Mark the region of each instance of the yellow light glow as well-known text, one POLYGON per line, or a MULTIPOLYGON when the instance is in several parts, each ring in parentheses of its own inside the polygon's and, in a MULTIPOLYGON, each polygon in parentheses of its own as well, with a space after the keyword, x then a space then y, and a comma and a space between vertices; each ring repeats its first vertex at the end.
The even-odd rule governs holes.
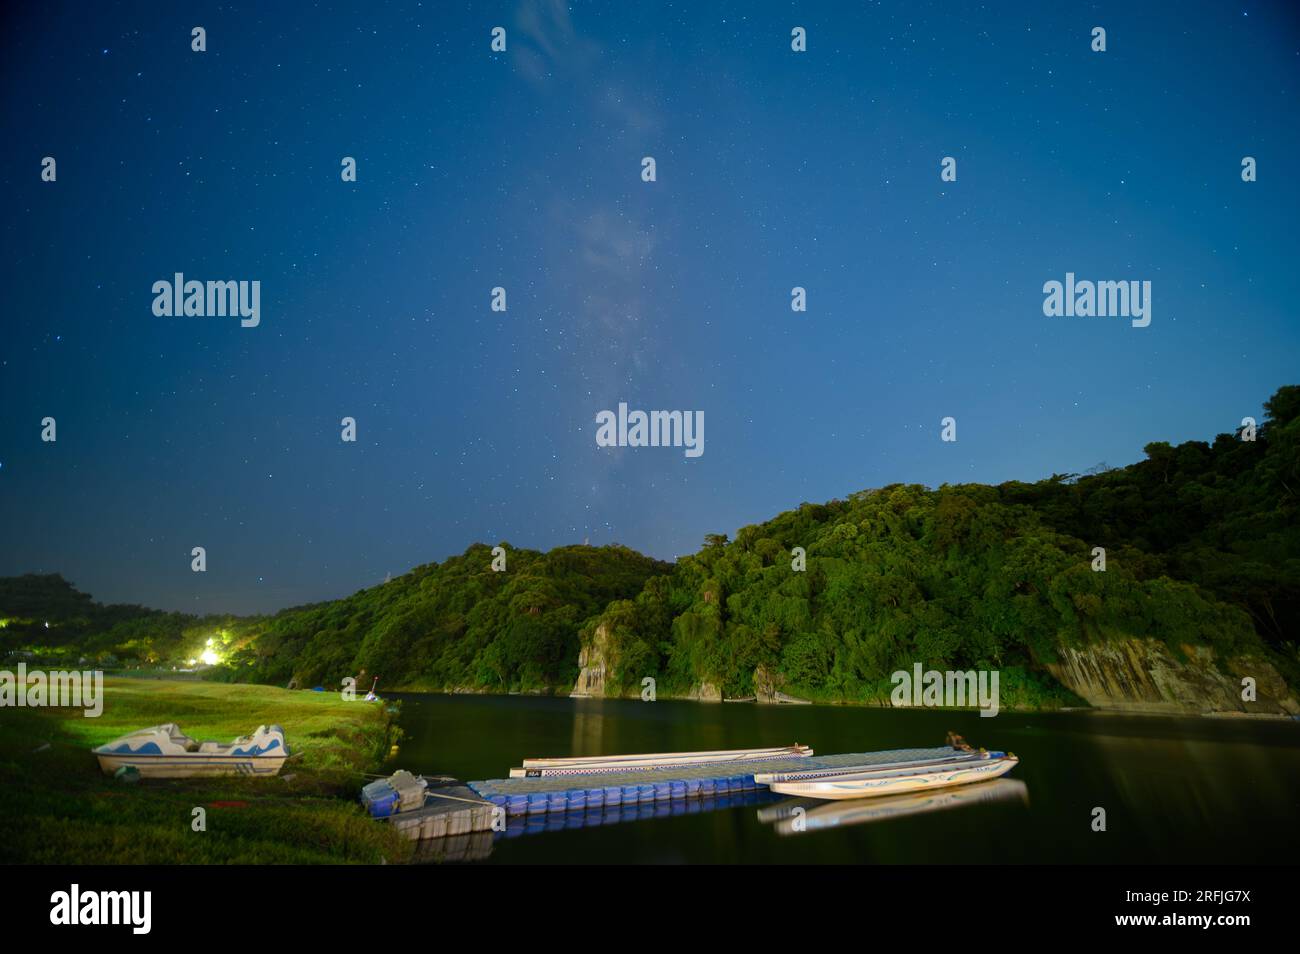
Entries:
POLYGON ((219 660, 219 658, 215 652, 209 649, 200 655, 201 661, 206 665, 215 665, 219 660))

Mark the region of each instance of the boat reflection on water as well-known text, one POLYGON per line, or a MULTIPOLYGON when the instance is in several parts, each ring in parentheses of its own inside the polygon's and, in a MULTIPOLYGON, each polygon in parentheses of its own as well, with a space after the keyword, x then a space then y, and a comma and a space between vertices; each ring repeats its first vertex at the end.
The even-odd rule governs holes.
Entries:
POLYGON ((1022 780, 999 779, 984 783, 928 792, 833 802, 807 798, 789 799, 760 809, 757 814, 759 822, 774 824, 778 834, 790 835, 880 821, 983 803, 1017 801, 1028 804, 1028 788, 1022 780))
POLYGON ((760 806, 756 816, 761 823, 774 824, 777 834, 788 835, 867 823, 992 802, 1019 802, 1028 805, 1028 788, 1022 780, 1000 779, 993 781, 937 791, 833 802, 806 798, 788 799, 765 788, 718 796, 620 806, 563 813, 510 817, 504 832, 485 831, 423 841, 417 846, 414 862, 480 861, 489 857, 498 841, 545 833, 597 827, 738 808, 760 806))

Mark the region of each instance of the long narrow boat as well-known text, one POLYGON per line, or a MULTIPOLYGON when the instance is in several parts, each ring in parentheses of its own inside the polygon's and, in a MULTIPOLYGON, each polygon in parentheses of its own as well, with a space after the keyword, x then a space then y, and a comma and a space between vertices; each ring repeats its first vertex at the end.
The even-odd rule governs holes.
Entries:
POLYGON ((873 766, 868 770, 853 774, 833 773, 809 773, 809 777, 801 780, 774 782, 770 784, 772 790, 782 794, 825 799, 850 799, 898 794, 967 784, 997 778, 1014 768, 1019 761, 1013 754, 1000 752, 981 752, 974 758, 957 758, 944 762, 900 768, 873 766))
POLYGON ((808 757, 813 755, 813 750, 807 746, 796 744, 788 746, 748 749, 620 755, 622 756, 525 759, 521 767, 510 769, 510 778, 535 778, 580 775, 594 775, 619 772, 739 762, 746 762, 808 757))
POLYGON ((935 761, 925 761, 907 765, 891 764, 868 764, 855 769, 838 768, 795 773, 798 777, 785 779, 783 783, 790 784, 806 781, 827 781, 837 779, 862 780, 876 778, 900 778, 958 769, 977 763, 987 762, 992 755, 1000 756, 1004 753, 977 753, 970 755, 962 755, 935 761))
POLYGON ((754 778, 756 783, 766 785, 782 782, 792 782, 813 779, 822 779, 834 776, 852 776, 867 772, 903 770, 913 768, 945 765, 976 760, 982 757, 981 752, 943 749, 934 751, 935 755, 880 762, 869 762, 833 768, 818 767, 802 770, 766 773, 755 773, 754 778))

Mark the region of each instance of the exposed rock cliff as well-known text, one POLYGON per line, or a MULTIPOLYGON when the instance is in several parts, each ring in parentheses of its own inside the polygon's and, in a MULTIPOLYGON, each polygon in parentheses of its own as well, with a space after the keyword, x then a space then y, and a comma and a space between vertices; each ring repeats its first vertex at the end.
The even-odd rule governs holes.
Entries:
MULTIPOLYGON (((606 624, 601 623, 594 631, 590 639, 583 644, 580 650, 579 661, 580 672, 570 695, 578 697, 593 697, 602 698, 609 695, 607 677, 616 661, 613 657, 609 630, 606 624)), ((722 702, 722 693, 717 686, 706 682, 694 686, 685 698, 698 701, 722 702)))
POLYGON ((571 695, 580 696, 604 697, 606 693, 606 677, 610 669, 611 660, 606 657, 610 650, 608 627, 603 623, 596 628, 590 641, 585 643, 580 649, 579 662, 580 671, 571 695))
MULTIPOLYGON (((1093 707, 1137 712, 1187 714, 1300 715, 1300 704, 1276 669, 1265 659, 1245 656, 1220 661, 1209 647, 1182 646, 1183 659, 1178 659, 1162 642, 1146 639, 1123 639, 1076 648, 1063 647, 1058 650, 1058 661, 1043 666, 1057 680, 1093 707), (1243 678, 1255 679, 1255 701, 1243 700, 1243 678)), ((607 677, 617 660, 613 659, 609 629, 601 623, 581 649, 579 660, 580 671, 571 696, 607 697, 607 677)), ((769 704, 806 702, 782 692, 785 681, 783 674, 758 666, 753 677, 756 702, 769 704)), ((716 685, 705 683, 694 686, 685 698, 716 703, 724 697, 716 685)))
POLYGON ((1059 650, 1059 661, 1045 665, 1054 677, 1094 707, 1136 711, 1174 713, 1207 713, 1300 714, 1300 705, 1274 667, 1262 658, 1241 657, 1221 662, 1209 647, 1181 647, 1186 660, 1178 661, 1165 645, 1155 640, 1125 639, 1076 649, 1064 647, 1059 650), (1242 700, 1244 677, 1256 680, 1256 701, 1242 700))

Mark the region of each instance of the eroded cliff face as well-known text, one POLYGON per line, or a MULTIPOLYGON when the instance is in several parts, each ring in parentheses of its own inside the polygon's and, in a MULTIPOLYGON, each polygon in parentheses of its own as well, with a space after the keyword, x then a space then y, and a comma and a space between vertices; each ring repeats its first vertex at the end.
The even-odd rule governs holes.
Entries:
MULTIPOLYGON (((611 694, 608 689, 607 678, 615 661, 612 657, 609 631, 603 622, 595 630, 590 640, 581 647, 579 658, 580 672, 570 695, 576 697, 596 697, 603 698, 611 694)), ((695 685, 685 697, 696 701, 722 702, 722 693, 718 687, 707 682, 695 685)))
POLYGON ((1165 645, 1155 640, 1125 639, 1078 648, 1061 647, 1058 661, 1044 666, 1055 678, 1094 707, 1169 714, 1231 714, 1286 715, 1300 714, 1300 704, 1273 666, 1263 659, 1244 656, 1220 661, 1209 647, 1182 646, 1185 660, 1177 660, 1165 645), (1255 679, 1256 701, 1242 700, 1244 677, 1255 679))
MULTIPOLYGON (((1264 659, 1244 656, 1220 661, 1209 647, 1182 646, 1184 660, 1177 659, 1162 642, 1146 639, 1122 639, 1078 648, 1060 647, 1057 661, 1042 666, 1056 679, 1093 707, 1131 712, 1267 716, 1300 715, 1300 702, 1274 667, 1264 659), (1244 677, 1255 679, 1255 701, 1242 700, 1244 677)), ((615 660, 611 658, 610 634, 603 623, 579 652, 580 671, 571 696, 607 697, 607 676, 615 660)), ((794 703, 805 702, 782 692, 784 677, 760 666, 753 675, 757 703, 794 703)), ((695 686, 684 698, 720 703, 724 696, 717 685, 706 683, 695 686)))
POLYGON ((609 633, 606 625, 602 623, 596 629, 590 642, 581 647, 579 658, 580 671, 570 696, 579 696, 604 697, 606 693, 606 678, 610 668, 610 660, 606 659, 609 651, 609 633))

